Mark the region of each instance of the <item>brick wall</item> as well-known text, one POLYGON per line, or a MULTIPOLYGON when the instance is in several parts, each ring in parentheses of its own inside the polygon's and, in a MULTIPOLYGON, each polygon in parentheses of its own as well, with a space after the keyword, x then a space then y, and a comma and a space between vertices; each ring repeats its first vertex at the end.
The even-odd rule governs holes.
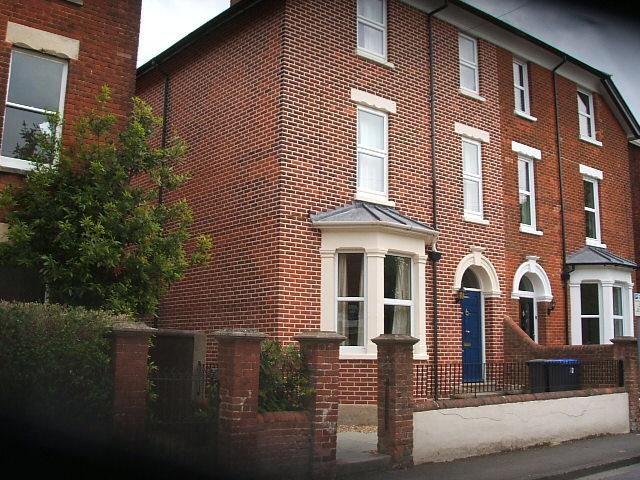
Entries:
MULTIPOLYGON (((74 39, 80 42, 79 59, 69 61, 64 116, 67 125, 63 131, 63 139, 68 140, 72 137, 71 125, 76 117, 95 106, 95 97, 104 83, 111 87, 113 99, 112 107, 115 114, 122 117, 128 113, 135 88, 135 71, 140 20, 141 0, 99 0, 88 2, 81 6, 62 0, 0 0, 0 98, 5 99, 8 81, 9 65, 12 45, 5 41, 8 22, 12 22, 74 39)), ((18 176, 0 173, 0 187, 20 180, 18 176)), ((2 134, 2 124, 4 113, 3 103, 0 118, 0 139, 2 134)))
MULTIPOLYGON (((168 202, 185 197, 194 212, 193 234, 209 233, 214 239, 212 261, 207 265, 191 270, 185 279, 174 284, 161 304, 159 326, 208 331, 209 362, 214 360, 216 347, 210 334, 215 329, 227 326, 257 328, 271 335, 277 335, 276 319, 282 306, 278 297, 282 279, 276 274, 280 264, 278 238, 282 222, 278 209, 280 146, 276 120, 279 98, 282 7, 281 2, 270 1, 255 7, 234 22, 224 25, 162 66, 170 78, 170 101, 168 121, 171 133, 187 141, 188 152, 184 168, 193 177, 181 191, 166 198, 168 202)), ((162 113, 164 76, 155 70, 139 79, 136 93, 151 103, 156 113, 162 113)))
POLYGON ((504 357, 506 362, 525 362, 532 359, 540 359, 567 358, 576 359, 585 362, 595 362, 613 360, 613 345, 609 344, 605 345, 541 345, 535 342, 512 320, 508 317, 504 317, 504 357))
POLYGON ((262 474, 276 478, 286 472, 287 476, 298 477, 305 477, 308 471, 310 441, 311 431, 309 416, 307 412, 267 412, 256 416, 258 424, 256 432, 257 439, 256 452, 256 458, 259 464, 258 469, 262 474))

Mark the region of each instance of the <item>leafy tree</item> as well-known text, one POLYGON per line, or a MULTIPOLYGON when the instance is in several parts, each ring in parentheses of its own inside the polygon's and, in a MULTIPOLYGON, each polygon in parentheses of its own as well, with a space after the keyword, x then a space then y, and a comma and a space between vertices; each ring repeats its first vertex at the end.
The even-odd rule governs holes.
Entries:
POLYGON ((144 101, 134 97, 132 111, 125 126, 119 129, 115 116, 108 111, 109 89, 105 85, 97 98, 97 107, 74 124, 74 138, 69 147, 63 147, 56 132, 62 125, 56 114, 48 115, 49 128, 33 128, 24 132, 23 146, 16 148, 18 157, 31 160, 35 165, 21 186, 5 189, 0 195, 0 207, 6 209, 10 241, 0 244, 0 264, 37 270, 46 286, 49 300, 57 303, 107 309, 118 313, 153 314, 157 309, 159 299, 171 283, 181 278, 189 267, 207 262, 212 242, 206 235, 193 239, 187 231, 193 216, 185 200, 159 204, 156 187, 168 192, 177 190, 187 180, 187 176, 176 172, 175 167, 185 153, 185 143, 175 140, 168 148, 153 148, 149 140, 161 121, 144 101))

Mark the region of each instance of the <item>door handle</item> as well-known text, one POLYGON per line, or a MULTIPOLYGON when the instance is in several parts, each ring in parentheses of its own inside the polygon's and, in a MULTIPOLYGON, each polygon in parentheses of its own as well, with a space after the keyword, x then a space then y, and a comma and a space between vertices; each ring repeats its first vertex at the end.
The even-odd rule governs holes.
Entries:
POLYGON ((466 334, 470 334, 470 330, 465 330, 465 332, 466 334))

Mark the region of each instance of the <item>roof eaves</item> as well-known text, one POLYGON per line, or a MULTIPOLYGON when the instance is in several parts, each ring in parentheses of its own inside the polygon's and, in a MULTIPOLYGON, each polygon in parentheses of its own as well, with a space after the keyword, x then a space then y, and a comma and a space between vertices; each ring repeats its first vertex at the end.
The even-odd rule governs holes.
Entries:
POLYGON ((240 0, 235 4, 222 12, 192 32, 190 33, 156 56, 137 68, 135 76, 139 77, 154 69, 177 54, 190 46, 202 37, 237 17, 254 6, 262 2, 264 0, 240 0))
POLYGON ((533 36, 467 3, 461 0, 447 0, 452 4, 457 6, 485 20, 494 24, 543 48, 573 64, 591 73, 600 78, 606 91, 610 95, 628 124, 632 133, 631 141, 640 139, 640 125, 633 114, 612 80, 611 75, 588 64, 533 36))
POLYGON ((461 0, 447 0, 452 4, 457 6, 496 25, 537 45, 551 52, 561 58, 566 58, 567 61, 580 67, 601 78, 610 77, 611 75, 588 64, 539 39, 488 13, 461 0))
POLYGON ((631 141, 640 139, 640 125, 633 114, 630 108, 610 77, 601 79, 605 89, 618 105, 623 116, 628 123, 631 130, 633 138, 630 138, 631 141))

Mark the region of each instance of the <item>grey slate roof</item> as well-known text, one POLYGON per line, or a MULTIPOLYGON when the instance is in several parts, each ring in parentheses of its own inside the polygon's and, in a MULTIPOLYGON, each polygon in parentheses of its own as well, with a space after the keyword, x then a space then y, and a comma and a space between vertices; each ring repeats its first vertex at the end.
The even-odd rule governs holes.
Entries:
POLYGON ((343 223, 345 226, 370 225, 376 225, 387 226, 432 235, 436 233, 432 228, 427 225, 409 218, 400 214, 393 208, 376 204, 360 201, 354 201, 353 203, 336 209, 310 216, 312 223, 317 226, 339 226, 343 223))
POLYGON ((614 254, 608 250, 604 248, 590 246, 586 246, 569 255, 567 259, 566 263, 570 265, 605 265, 618 266, 630 268, 639 268, 634 262, 614 254))

